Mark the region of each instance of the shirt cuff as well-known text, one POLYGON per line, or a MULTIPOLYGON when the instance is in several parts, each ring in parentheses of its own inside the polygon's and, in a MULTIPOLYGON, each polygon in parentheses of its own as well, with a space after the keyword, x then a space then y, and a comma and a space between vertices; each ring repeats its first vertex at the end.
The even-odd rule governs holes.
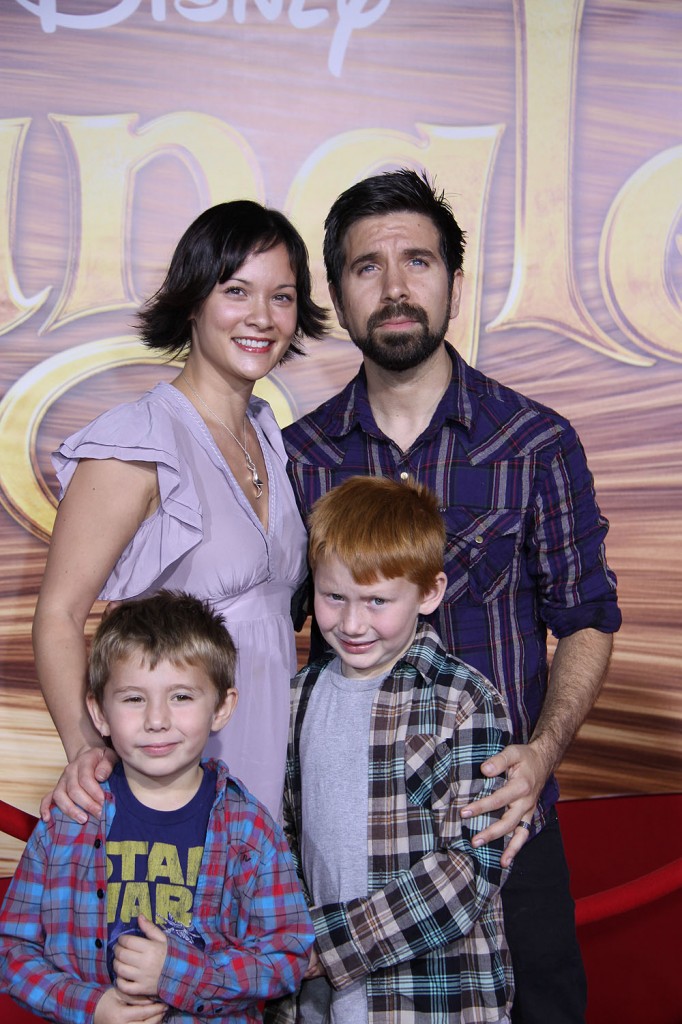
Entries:
POLYGON ((564 608, 559 612, 552 614, 545 613, 545 618, 554 636, 560 639, 574 634, 584 629, 592 628, 604 633, 616 633, 622 624, 622 616, 614 594, 613 599, 599 602, 588 602, 569 608, 564 608))

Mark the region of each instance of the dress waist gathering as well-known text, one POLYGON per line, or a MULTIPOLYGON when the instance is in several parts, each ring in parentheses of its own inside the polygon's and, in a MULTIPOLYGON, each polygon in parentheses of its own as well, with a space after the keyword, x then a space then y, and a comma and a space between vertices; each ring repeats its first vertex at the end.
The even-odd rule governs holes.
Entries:
POLYGON ((264 582, 238 594, 225 596, 210 602, 215 610, 222 615, 228 625, 275 617, 290 615, 292 592, 291 585, 272 580, 264 582))

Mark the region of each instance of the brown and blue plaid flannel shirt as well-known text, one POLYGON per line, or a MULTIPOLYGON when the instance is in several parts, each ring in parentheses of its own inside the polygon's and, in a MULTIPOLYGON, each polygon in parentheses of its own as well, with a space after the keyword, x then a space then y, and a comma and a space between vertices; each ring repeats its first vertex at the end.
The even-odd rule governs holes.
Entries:
MULTIPOLYGON (((511 965, 503 933, 499 891, 505 874, 499 865, 506 839, 475 849, 471 838, 492 819, 492 815, 464 821, 459 813, 465 804, 502 786, 503 779, 486 779, 480 772, 481 763, 511 742, 509 718, 503 700, 490 682, 468 666, 447 654, 431 626, 421 623, 413 643, 378 690, 372 711, 369 758, 368 893, 349 902, 311 907, 321 958, 332 984, 338 989, 366 976, 370 1024, 480 1024, 504 1019, 513 998, 511 965)), ((292 684, 292 714, 285 794, 285 832, 300 870, 298 838, 302 830, 299 744, 301 729, 311 690, 329 658, 302 669, 292 684)), ((283 1007, 278 1020, 294 1020, 290 1010, 283 1007)))

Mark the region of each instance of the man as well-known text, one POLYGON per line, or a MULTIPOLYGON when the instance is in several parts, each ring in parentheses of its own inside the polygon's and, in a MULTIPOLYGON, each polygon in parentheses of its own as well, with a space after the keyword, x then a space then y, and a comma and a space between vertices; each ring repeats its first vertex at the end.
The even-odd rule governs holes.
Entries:
POLYGON ((477 835, 479 845, 512 833, 503 864, 516 863, 502 895, 517 988, 513 1018, 514 1024, 575 1024, 584 1018, 586 995, 567 872, 554 805, 559 792, 553 773, 597 696, 607 668, 614 633, 620 626, 614 576, 606 564, 603 544, 608 525, 599 511, 581 443, 566 419, 474 370, 444 341, 449 321, 457 316, 461 296, 464 238, 443 195, 412 170, 400 170, 362 180, 338 197, 325 223, 324 254, 331 296, 340 322, 363 353, 363 367, 345 390, 284 431, 292 482, 304 517, 319 496, 351 475, 374 474, 425 483, 437 493, 447 531, 445 602, 431 619, 450 650, 490 678, 507 697, 516 742, 481 766, 485 775, 507 774, 506 786, 462 811, 468 816, 506 806, 503 818, 477 835), (548 679, 546 628, 559 639, 548 679))

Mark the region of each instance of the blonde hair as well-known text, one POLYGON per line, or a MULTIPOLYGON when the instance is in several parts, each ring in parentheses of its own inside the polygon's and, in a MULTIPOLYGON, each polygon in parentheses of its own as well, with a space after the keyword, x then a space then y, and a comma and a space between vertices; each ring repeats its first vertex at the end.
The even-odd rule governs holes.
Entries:
POLYGON ((103 619, 94 636, 89 662, 88 683, 89 692, 101 708, 105 689, 114 663, 139 654, 152 671, 162 661, 200 666, 214 685, 218 695, 218 706, 222 705, 228 691, 234 687, 236 660, 236 649, 221 617, 205 602, 185 593, 162 590, 151 597, 123 602, 103 619))

